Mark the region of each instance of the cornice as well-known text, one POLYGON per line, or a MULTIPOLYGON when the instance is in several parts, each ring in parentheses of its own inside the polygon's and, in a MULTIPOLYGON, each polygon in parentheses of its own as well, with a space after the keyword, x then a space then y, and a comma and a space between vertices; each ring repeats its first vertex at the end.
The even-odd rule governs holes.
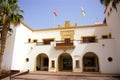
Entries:
POLYGON ((52 28, 40 29, 33 30, 33 32, 44 31, 59 30, 61 30, 72 29, 83 28, 87 28, 100 27, 107 27, 107 24, 106 23, 103 23, 99 24, 90 25, 82 26, 76 26, 66 27, 68 28, 64 27, 56 28, 52 28))
POLYGON ((92 25, 79 26, 64 27, 61 27, 57 28, 59 27, 55 28, 51 28, 39 29, 34 30, 27 25, 23 22, 21 20, 21 24, 22 24, 27 28, 33 32, 44 31, 59 30, 61 30, 72 29, 83 28, 87 28, 100 27, 107 27, 107 24, 105 23, 96 24, 92 25))

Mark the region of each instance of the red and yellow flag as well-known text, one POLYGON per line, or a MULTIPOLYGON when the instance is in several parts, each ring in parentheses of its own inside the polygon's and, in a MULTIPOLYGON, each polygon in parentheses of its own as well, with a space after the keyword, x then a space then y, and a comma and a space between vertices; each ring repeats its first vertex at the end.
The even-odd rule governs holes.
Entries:
POLYGON ((55 17, 56 15, 57 17, 57 13, 55 8, 53 12, 55 17))

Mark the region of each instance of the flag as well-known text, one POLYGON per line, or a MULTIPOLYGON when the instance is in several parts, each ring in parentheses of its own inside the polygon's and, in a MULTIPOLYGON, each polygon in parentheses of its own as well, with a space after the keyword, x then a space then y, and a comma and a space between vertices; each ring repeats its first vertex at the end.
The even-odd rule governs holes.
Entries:
POLYGON ((54 12, 54 16, 57 16, 56 9, 54 9, 53 14, 54 12))
POLYGON ((86 16, 86 14, 82 6, 81 8, 82 16, 86 16))

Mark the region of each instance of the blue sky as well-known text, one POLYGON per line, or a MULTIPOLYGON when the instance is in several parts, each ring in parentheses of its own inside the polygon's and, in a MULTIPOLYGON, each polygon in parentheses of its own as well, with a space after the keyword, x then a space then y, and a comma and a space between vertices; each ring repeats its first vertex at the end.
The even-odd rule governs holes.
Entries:
POLYGON ((58 26, 56 25, 60 24, 62 27, 64 24, 64 22, 69 20, 72 26, 73 25, 77 22, 77 24, 81 26, 85 25, 89 25, 93 24, 97 22, 102 22, 104 19, 104 6, 100 4, 100 1, 98 0, 19 0, 19 2, 18 4, 23 11, 24 9, 24 15, 23 13, 24 18, 23 22, 29 26, 33 29, 50 28, 54 28, 58 26), (86 16, 82 16, 81 11, 81 7, 80 9, 81 5, 86 13, 86 16), (56 18, 54 15, 53 12, 54 9, 56 9, 57 14, 56 18), (55 26, 54 23, 54 17, 55 17, 55 26))

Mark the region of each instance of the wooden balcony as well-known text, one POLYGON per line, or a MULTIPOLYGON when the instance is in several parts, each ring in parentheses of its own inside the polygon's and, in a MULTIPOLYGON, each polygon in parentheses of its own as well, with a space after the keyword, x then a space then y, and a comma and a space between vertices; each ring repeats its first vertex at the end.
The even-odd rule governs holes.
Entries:
POLYGON ((73 41, 67 41, 69 42, 63 41, 57 41, 56 44, 55 49, 56 49, 60 50, 58 49, 67 50, 74 49, 75 47, 73 43, 73 41))

